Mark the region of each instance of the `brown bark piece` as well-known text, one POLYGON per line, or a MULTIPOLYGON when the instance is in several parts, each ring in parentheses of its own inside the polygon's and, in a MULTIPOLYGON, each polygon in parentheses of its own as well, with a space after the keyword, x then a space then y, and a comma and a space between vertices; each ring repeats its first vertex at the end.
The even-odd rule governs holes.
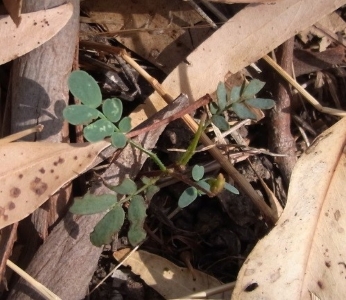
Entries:
MULTIPOLYGON (((73 15, 65 27, 54 37, 49 41, 43 45, 20 58, 15 61, 12 72, 11 85, 12 117, 11 122, 12 132, 17 132, 35 125, 40 124, 44 124, 44 130, 40 133, 29 136, 26 140, 34 141, 36 140, 54 142, 65 142, 68 135, 68 127, 63 125, 62 109, 67 105, 69 97, 67 82, 67 78, 70 72, 72 66, 75 50, 75 46, 78 42, 79 22, 79 1, 73 0, 71 2, 74 8, 73 15)), ((44 239, 48 236, 48 227, 54 223, 59 216, 59 211, 53 211, 54 208, 65 206, 70 196, 70 188, 65 188, 51 198, 44 208, 39 208, 34 214, 32 220, 41 238, 44 239)), ((58 6, 65 3, 65 1, 59 0, 52 1, 48 4, 43 1, 28 0, 23 3, 23 12, 32 12, 58 6)))
MULTIPOLYGON (((271 120, 270 137, 271 151, 281 154, 287 155, 283 157, 276 157, 276 161, 282 174, 282 175, 287 187, 288 185, 292 170, 296 162, 295 147, 295 142, 291 132, 291 96, 289 83, 284 80, 275 73, 276 80, 272 81, 277 83, 277 86, 274 97, 277 101, 275 106, 271 111, 271 120)), ((291 38, 279 47, 277 56, 279 65, 289 74, 292 74, 292 66, 293 54, 294 38, 291 38)))
POLYGON ((12 253, 13 245, 17 238, 17 231, 18 223, 15 223, 11 225, 6 227, 1 231, 0 248, 0 259, 1 257, 0 266, 0 272, 1 284, 4 284, 5 288, 7 288, 7 283, 5 277, 4 279, 6 268, 6 264, 8 257, 10 257, 12 253))
MULTIPOLYGON (((26 271, 37 280, 51 290, 62 299, 77 300, 84 298, 87 290, 88 284, 94 271, 102 249, 93 246, 89 239, 89 235, 93 228, 103 215, 99 214, 87 216, 75 216, 68 213, 62 221, 56 226, 48 237, 45 243, 40 248, 26 271)), ((108 184, 115 185, 126 176, 135 177, 140 170, 147 156, 128 145, 121 153, 117 160, 106 170, 102 177, 108 184)), ((16 285, 9 296, 11 300, 37 299, 41 299, 39 295, 24 280, 20 280, 16 285)), ((186 96, 180 96, 179 101, 167 106, 167 107, 145 123, 152 123, 152 119, 157 120, 170 117, 189 104, 186 96)), ((157 140, 164 128, 164 127, 138 136, 137 141, 143 144, 145 148, 150 149, 155 146, 157 140)), ((97 195, 110 193, 110 190, 103 185, 94 184, 92 192, 97 195)), ((101 153, 100 157, 107 157, 113 149, 109 148, 101 153)), ((139 126, 143 128, 146 124, 139 126)))

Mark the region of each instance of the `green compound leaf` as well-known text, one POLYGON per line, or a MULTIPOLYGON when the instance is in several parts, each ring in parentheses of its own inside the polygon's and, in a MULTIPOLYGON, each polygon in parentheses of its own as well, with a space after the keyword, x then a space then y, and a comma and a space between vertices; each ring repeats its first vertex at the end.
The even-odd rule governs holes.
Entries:
POLYGON ((83 131, 84 137, 90 142, 96 142, 100 141, 109 136, 114 132, 114 125, 110 122, 106 120, 100 119, 102 120, 98 120, 91 124, 85 127, 83 131))
POLYGON ((220 129, 220 130, 225 131, 229 129, 229 125, 228 123, 223 116, 217 115, 213 115, 211 119, 213 124, 220 129))
POLYGON ((70 123, 70 124, 75 125, 83 124, 84 125, 88 124, 93 121, 93 120, 98 118, 99 113, 97 109, 84 105, 71 105, 66 107, 63 111, 63 115, 64 119, 70 123))
POLYGON ((237 102, 232 105, 232 108, 235 113, 236 113, 239 118, 244 119, 256 119, 256 115, 249 110, 244 103, 240 102, 241 103, 237 102))
POLYGON ((155 185, 152 185, 148 187, 145 192, 145 196, 147 201, 150 201, 152 198, 160 189, 159 187, 155 185))
POLYGON ((145 202, 142 196, 137 195, 132 198, 128 210, 128 219, 130 222, 130 227, 128 233, 128 239, 132 246, 136 246, 146 238, 146 232, 143 228, 144 223, 146 216, 146 207, 145 202))
POLYGON ((105 194, 103 195, 93 195, 89 193, 88 193, 83 196, 84 197, 79 198, 75 198, 73 205, 71 206, 69 210, 70 212, 75 214, 82 215, 94 214, 99 213, 105 211, 113 206, 116 202, 116 195, 105 194))
POLYGON ((198 196, 198 192, 196 188, 194 187, 188 187, 181 195, 178 201, 178 205, 180 208, 184 208, 191 204, 197 197, 198 196))
POLYGON ((124 222, 125 217, 125 213, 121 206, 117 206, 107 213, 99 222, 95 227, 93 232, 90 235, 90 239, 93 245, 100 247, 103 245, 111 243, 112 238, 115 234, 119 232, 124 222))
POLYGON ((70 75, 68 81, 68 85, 69 89, 73 95, 77 98, 84 104, 92 108, 96 108, 100 105, 102 101, 102 97, 100 89, 96 81, 87 72, 83 71, 73 71, 70 75))
POLYGON ((227 101, 227 90, 224 83, 223 82, 219 82, 217 89, 217 96, 219 109, 222 111, 225 109, 227 101))
POLYGON ((213 115, 217 114, 219 109, 217 104, 215 102, 211 102, 209 106, 210 111, 212 115, 213 115))
POLYGON ((224 184, 224 189, 225 189, 235 194, 239 194, 239 191, 232 185, 226 182, 224 184))
POLYGON ((250 81, 248 85, 245 87, 243 92, 241 96, 242 96, 243 99, 247 99, 251 98, 256 94, 264 87, 265 83, 257 79, 253 79, 255 80, 250 81))
POLYGON ((126 133, 130 131, 131 129, 131 118, 129 117, 125 117, 119 122, 118 127, 121 132, 126 133))
POLYGON ((241 86, 234 86, 231 91, 230 96, 230 102, 227 104, 232 104, 239 101, 241 96, 241 86))
POLYGON ((112 145, 116 148, 123 148, 125 147, 127 142, 127 138, 126 138, 125 134, 124 134, 120 132, 114 132, 111 137, 111 141, 112 145))
POLYGON ((202 179, 204 175, 204 168, 203 166, 195 165, 192 170, 192 178, 196 181, 198 181, 202 179))
POLYGON ((105 115, 108 120, 114 123, 119 121, 122 115, 123 110, 123 106, 121 100, 117 98, 110 98, 112 99, 107 99, 103 102, 102 107, 103 114, 105 115))
POLYGON ((251 99, 245 100, 245 103, 250 106, 260 109, 270 109, 274 107, 275 105, 275 101, 271 99, 257 98, 253 99, 251 99))
POLYGON ((126 195, 130 195, 134 194, 137 190, 137 186, 135 182, 132 180, 128 178, 125 178, 122 182, 122 183, 117 186, 111 187, 112 190, 119 194, 126 195))

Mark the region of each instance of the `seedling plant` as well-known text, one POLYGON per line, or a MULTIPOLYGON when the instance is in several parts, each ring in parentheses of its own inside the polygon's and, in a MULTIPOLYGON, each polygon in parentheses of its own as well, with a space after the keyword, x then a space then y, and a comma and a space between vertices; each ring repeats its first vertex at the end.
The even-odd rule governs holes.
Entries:
POLYGON ((110 243, 114 235, 120 231, 124 223, 126 216, 123 206, 127 202, 127 218, 130 223, 128 234, 128 240, 134 246, 142 242, 146 237, 146 232, 143 227, 146 216, 146 201, 150 201, 154 194, 159 191, 157 181, 164 176, 171 176, 183 181, 189 185, 181 195, 178 201, 178 207, 182 209, 188 206, 200 195, 208 194, 211 198, 224 189, 237 194, 238 189, 226 182, 221 172, 216 178, 204 178, 204 166, 194 165, 191 172, 192 180, 187 176, 183 172, 195 151, 201 134, 205 129, 212 122, 222 130, 228 130, 228 124, 223 114, 228 110, 232 110, 241 118, 256 118, 249 107, 264 109, 270 108, 274 105, 273 100, 256 98, 254 96, 265 84, 255 79, 243 87, 235 87, 229 92, 223 83, 219 84, 217 90, 217 101, 210 104, 211 119, 206 121, 205 114, 201 119, 198 130, 187 150, 173 167, 166 167, 156 154, 141 145, 125 135, 131 130, 131 119, 127 117, 122 117, 123 107, 121 100, 117 98, 112 98, 103 100, 100 89, 96 81, 87 73, 83 71, 73 71, 68 80, 68 85, 72 94, 81 101, 81 104, 71 105, 64 109, 63 116, 72 125, 84 125, 83 134, 87 141, 94 142, 109 138, 112 145, 116 148, 123 148, 128 144, 147 154, 158 166, 161 174, 152 178, 142 177, 139 184, 128 178, 124 179, 118 186, 108 186, 116 194, 94 195, 88 193, 74 202, 70 209, 71 213, 84 215, 107 212, 95 227, 90 236, 91 242, 96 246, 101 246, 110 243))

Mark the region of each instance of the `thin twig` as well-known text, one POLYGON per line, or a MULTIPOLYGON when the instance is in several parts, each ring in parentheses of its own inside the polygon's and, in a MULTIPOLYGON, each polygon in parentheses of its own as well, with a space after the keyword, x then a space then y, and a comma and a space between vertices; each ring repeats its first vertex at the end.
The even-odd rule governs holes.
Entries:
POLYGON ((217 29, 218 27, 210 18, 199 6, 200 5, 196 4, 193 0, 186 0, 195 11, 210 25, 213 29, 217 29))
POLYGON ((286 80, 307 100, 310 104, 312 104, 315 109, 323 113, 325 113, 333 115, 342 117, 346 116, 346 112, 342 110, 326 107, 324 107, 309 93, 300 85, 286 72, 274 61, 267 55, 266 55, 262 58, 271 66, 286 80))
MULTIPOLYGON (((281 78, 277 78, 277 73, 272 73, 274 85, 274 96, 277 101, 275 107, 270 112, 270 123, 269 140, 271 151, 281 154, 286 154, 286 156, 274 158, 279 168, 286 186, 288 186, 293 168, 296 162, 296 148, 294 139, 291 132, 291 92, 289 83, 281 78)), ((293 56, 294 40, 292 37, 279 47, 277 55, 278 64, 285 70, 291 73, 293 56)))
POLYGON ((13 134, 0 139, 0 145, 4 145, 24 137, 32 133, 40 132, 42 131, 44 126, 40 124, 36 126, 35 127, 24 130, 13 134))
POLYGON ((198 100, 194 102, 174 115, 168 118, 163 119, 156 122, 143 128, 137 130, 135 129, 127 134, 126 133, 127 138, 130 138, 149 131, 155 130, 158 128, 184 116, 185 115, 193 111, 194 111, 200 107, 206 105, 212 100, 210 96, 211 95, 205 95, 198 100))
POLYGON ((61 300, 61 298, 56 295, 51 291, 43 285, 37 281, 27 273, 16 265, 11 261, 7 259, 6 265, 14 271, 29 283, 33 286, 34 289, 49 300, 61 300))

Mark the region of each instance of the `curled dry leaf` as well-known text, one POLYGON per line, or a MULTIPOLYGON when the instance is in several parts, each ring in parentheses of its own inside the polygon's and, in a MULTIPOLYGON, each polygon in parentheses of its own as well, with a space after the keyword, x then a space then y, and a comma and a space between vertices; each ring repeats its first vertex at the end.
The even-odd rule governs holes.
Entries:
MULTIPOLYGON (((123 264, 126 266, 130 266, 133 272, 141 277, 145 282, 159 293, 166 299, 174 299, 186 296, 196 292, 201 291, 215 287, 218 287, 222 284, 215 278, 197 270, 194 271, 195 279, 189 270, 178 266, 166 259, 157 255, 149 253, 145 251, 140 250, 131 254, 131 255, 123 264)), ((128 249, 123 249, 114 253, 114 257, 118 260, 122 259, 131 251, 128 249)), ((212 295, 215 297, 221 295, 212 295)), ((220 297, 223 299, 228 299, 226 298, 220 297)))
POLYGON ((110 145, 107 141, 102 141, 94 144, 85 143, 80 144, 25 142, 10 143, 0 147, 0 158, 1 162, 0 177, 0 229, 22 219, 31 213, 41 205, 62 186, 85 171, 92 163, 100 151, 110 145))
POLYGON ((5 16, 0 19, 0 40, 6 45, 0 48, 0 64, 3 64, 25 54, 38 47, 50 39, 60 31, 66 24, 72 15, 73 8, 71 3, 68 3, 55 8, 21 15, 21 24, 17 27, 15 23, 11 20, 10 16, 5 16))
POLYGON ((239 273, 237 283, 232 299, 311 299, 309 295, 314 294, 320 299, 344 299, 346 294, 345 276, 346 272, 346 254, 345 250, 346 236, 346 186, 345 182, 346 170, 346 154, 345 150, 346 136, 346 118, 343 119, 319 136, 307 151, 298 161, 293 172, 289 189, 287 205, 275 228, 263 239, 258 243, 245 262, 239 273))

